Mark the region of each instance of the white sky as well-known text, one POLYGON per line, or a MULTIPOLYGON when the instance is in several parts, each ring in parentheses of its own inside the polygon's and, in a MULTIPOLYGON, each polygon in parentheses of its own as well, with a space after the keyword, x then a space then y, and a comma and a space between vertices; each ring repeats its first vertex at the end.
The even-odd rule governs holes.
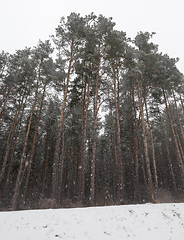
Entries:
POLYGON ((55 29, 58 25, 61 17, 70 15, 71 12, 79 13, 83 16, 93 12, 97 15, 102 14, 106 17, 113 17, 113 20, 116 24, 116 29, 121 30, 126 32, 128 37, 134 38, 139 31, 157 32, 155 37, 154 35, 153 42, 159 44, 159 51, 166 53, 171 57, 179 57, 180 61, 177 65, 180 71, 184 73, 184 0, 0 0, 0 51, 3 50, 13 54, 16 49, 22 49, 26 46, 31 47, 37 45, 39 39, 44 40, 49 39, 49 35, 55 34, 55 29))

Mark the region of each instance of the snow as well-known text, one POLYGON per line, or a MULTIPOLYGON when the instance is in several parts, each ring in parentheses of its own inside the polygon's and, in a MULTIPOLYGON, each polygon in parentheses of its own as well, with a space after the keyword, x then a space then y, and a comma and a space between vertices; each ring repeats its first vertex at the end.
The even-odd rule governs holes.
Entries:
POLYGON ((45 240, 49 239, 54 240, 60 239, 67 240, 75 239, 76 240, 86 240, 90 239, 95 240, 127 240, 134 240, 184 240, 184 203, 169 203, 165 204, 153 204, 131 205, 101 207, 81 208, 57 209, 20 211, 12 212, 0 212, 0 240, 45 240))

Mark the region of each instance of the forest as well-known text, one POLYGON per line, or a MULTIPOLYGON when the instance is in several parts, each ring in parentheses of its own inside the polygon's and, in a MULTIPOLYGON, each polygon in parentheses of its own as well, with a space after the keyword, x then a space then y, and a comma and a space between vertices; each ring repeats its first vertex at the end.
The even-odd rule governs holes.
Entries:
POLYGON ((16 51, 13 55, 2 51, 0 55, 0 210, 10 210, 113 205, 157 202, 159 189, 165 189, 173 196, 180 200, 184 195, 184 75, 175 67, 178 60, 158 51, 158 45, 152 42, 153 32, 138 32, 134 39, 129 38, 126 33, 115 29, 115 24, 112 20, 101 15, 97 16, 92 13, 83 17, 79 14, 72 13, 66 18, 62 17, 54 35, 50 36, 49 40, 43 41, 39 40, 37 46, 16 51))

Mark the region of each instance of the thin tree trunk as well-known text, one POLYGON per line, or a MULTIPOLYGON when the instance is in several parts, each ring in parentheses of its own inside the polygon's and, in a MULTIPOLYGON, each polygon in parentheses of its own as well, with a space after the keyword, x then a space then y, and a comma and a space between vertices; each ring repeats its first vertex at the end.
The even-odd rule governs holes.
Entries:
POLYGON ((177 113, 177 116, 180 128, 181 134, 183 141, 183 145, 184 143, 184 134, 183 129, 180 118, 178 108, 177 106, 175 94, 173 88, 172 91, 174 99, 176 109, 177 113))
POLYGON ((78 181, 77 183, 78 187, 78 191, 77 193, 78 199, 80 202, 80 204, 82 204, 84 200, 84 190, 85 182, 84 184, 85 179, 84 175, 85 169, 85 152, 84 135, 84 123, 85 119, 84 119, 86 103, 86 80, 84 83, 84 77, 82 77, 82 86, 81 103, 82 101, 81 108, 81 155, 78 160, 78 181))
MULTIPOLYGON (((65 126, 64 124, 65 112, 63 118, 62 133, 62 150, 61 157, 60 172, 59 187, 59 193, 58 200, 61 204, 62 193, 62 190, 63 176, 64 160, 65 158, 65 126)), ((65 87, 65 79, 63 82, 63 83, 65 87)), ((65 93, 65 91, 63 91, 63 96, 65 93)))
MULTIPOLYGON (((52 190, 51 197, 53 200, 54 198, 56 202, 58 201, 59 193, 59 187, 58 183, 59 177, 59 161, 60 149, 61 137, 62 129, 64 122, 64 114, 66 102, 68 91, 70 77, 72 65, 73 57, 73 50, 74 40, 72 40, 71 45, 70 59, 68 69, 66 86, 65 90, 64 97, 62 105, 62 109, 60 119, 58 132, 57 136, 55 152, 54 157, 53 166, 52 185, 52 190)), ((53 205, 55 204, 54 202, 53 205)))
MULTIPOLYGON (((17 123, 18 117, 20 113, 21 109, 21 107, 19 107, 19 110, 17 110, 14 118, 10 132, 7 140, 7 144, 5 156, 3 163, 3 164, 0 176, 0 184, 2 180, 2 178, 3 178, 7 163, 10 150, 12 144, 13 138, 15 131, 17 123)), ((20 106, 22 106, 24 100, 25 94, 24 92, 24 96, 23 94, 20 106)))
POLYGON ((27 145, 29 136, 30 129, 32 121, 32 117, 33 117, 34 110, 36 106, 38 94, 39 83, 41 74, 41 64, 40 62, 39 70, 39 74, 38 76, 36 89, 35 94, 35 98, 33 106, 31 110, 30 117, 27 130, 25 139, 24 144, 23 150, 20 162, 20 164, 16 181, 14 192, 12 200, 12 210, 16 210, 17 209, 17 205, 19 193, 19 191, 21 184, 21 177, 24 165, 26 149, 27 149, 27 145))
MULTIPOLYGON (((79 176, 78 181, 79 179, 79 185, 78 194, 80 202, 82 203, 84 202, 85 184, 85 162, 86 150, 87 132, 87 126, 88 112, 90 101, 89 91, 90 89, 90 76, 88 76, 87 96, 87 106, 85 103, 85 95, 87 94, 84 94, 83 103, 83 108, 82 110, 84 118, 83 122, 82 131, 83 136, 82 137, 81 155, 81 160, 80 162, 78 176, 79 176)), ((86 85, 85 87, 85 92, 86 90, 86 85)))
POLYGON ((115 175, 116 164, 114 156, 113 145, 113 136, 111 136, 111 151, 112 165, 112 170, 111 170, 113 185, 113 203, 115 203, 116 195, 116 182, 115 177, 116 173, 115 175))
POLYGON ((27 100, 28 96, 27 96, 25 100, 21 115, 20 117, 19 124, 17 131, 15 136, 14 143, 12 151, 9 165, 8 170, 7 178, 5 187, 5 191, 9 182, 10 174, 12 165, 13 159, 14 154, 17 142, 17 140, 21 126, 22 120, 24 113, 25 108, 25 104, 27 100))
POLYGON ((42 189, 41 194, 42 198, 44 198, 44 194, 45 186, 47 171, 48 161, 50 149, 51 140, 50 139, 49 133, 47 132, 46 144, 45 155, 45 164, 44 173, 42 185, 42 189))
POLYGON ((137 112, 135 102, 135 98, 134 87, 131 81, 131 89, 133 105, 135 124, 135 128, 136 132, 134 137, 135 139, 135 145, 133 149, 133 153, 135 161, 135 200, 138 201, 140 200, 139 187, 139 175, 138 170, 139 166, 138 155, 138 131, 137 116, 137 112))
POLYGON ((62 137, 62 148, 61 161, 60 172, 60 176, 59 191, 60 189, 59 193, 60 191, 59 196, 59 202, 61 202, 62 189, 63 173, 64 164, 65 154, 65 134, 64 129, 64 125, 63 123, 63 128, 62 132, 63 130, 62 137))
POLYGON ((154 181, 155 189, 155 199, 157 199, 158 187, 158 179, 157 170, 156 163, 155 154, 155 150, 154 146, 153 137, 151 129, 151 127, 149 119, 148 110, 147 106, 146 95, 144 91, 144 99, 146 114, 147 118, 147 122, 149 130, 151 142, 152 150, 153 167, 154 173, 154 177, 155 183, 154 181))
MULTIPOLYGON (((174 124, 174 128, 176 136, 176 137, 178 144, 181 156, 183 161, 184 161, 184 155, 183 148, 181 143, 180 138, 178 134, 178 130, 176 125, 174 124)), ((173 119, 172 115, 171 118, 173 119)), ((174 120, 172 121, 174 122, 174 120)))
POLYGON ((168 103, 167 104, 167 99, 165 91, 164 86, 162 86, 163 93, 166 107, 166 109, 169 121, 172 134, 174 143, 175 145, 175 149, 177 157, 179 168, 181 172, 182 185, 184 186, 184 168, 182 160, 179 149, 175 134, 172 122, 171 117, 169 110, 168 103))
POLYGON ((143 158, 143 154, 144 150, 142 149, 142 145, 141 147, 139 142, 139 147, 140 155, 141 163, 142 167, 141 168, 143 176, 144 183, 148 193, 149 190, 147 184, 148 186, 147 182, 147 179, 145 167, 145 162, 143 158))
POLYGON ((79 152, 80 146, 78 145, 78 141, 75 148, 75 159, 73 164, 74 166, 74 189, 73 193, 74 197, 77 197, 77 192, 78 188, 77 184, 78 176, 78 160, 80 157, 79 152))
POLYGON ((118 182, 117 183, 117 202, 121 204, 124 200, 124 173, 122 157, 121 146, 120 126, 119 113, 119 84, 117 90, 117 75, 114 67, 113 65, 114 90, 114 97, 116 112, 117 137, 117 154, 118 158, 117 171, 118 182))
MULTIPOLYGON (((166 135, 164 129, 163 122, 162 124, 162 119, 160 118, 161 131, 162 131, 163 136, 166 149, 167 155, 169 162, 169 166, 171 173, 171 174, 173 181, 174 188, 176 193, 177 193, 177 187, 175 178, 174 174, 173 167, 171 159, 169 150, 167 142, 166 135)), ((165 172, 165 169, 164 170, 165 172)))
POLYGON ((147 176, 149 191, 149 197, 152 202, 154 202, 155 201, 154 196, 153 186, 151 173, 150 164, 149 156, 148 151, 148 147, 146 134, 146 130, 144 116, 143 106, 142 99, 142 84, 139 80, 138 85, 138 95, 139 103, 141 118, 142 125, 143 139, 144 148, 145 158, 146 168, 147 172, 147 176))
POLYGON ((97 122, 98 104, 98 99, 99 81, 99 77, 100 63, 98 63, 97 69, 96 86, 95 96, 94 103, 94 115, 93 132, 93 141, 92 152, 91 169, 91 179, 90 194, 90 198, 89 200, 90 206, 94 206, 95 202, 95 181, 96 177, 95 176, 96 158, 96 154, 97 136, 97 122))
POLYGON ((117 167, 118 161, 117 148, 116 137, 114 128, 113 117, 112 109, 112 105, 110 102, 110 108, 111 122, 112 129, 113 135, 113 144, 114 148, 115 160, 116 167, 117 167))
MULTIPOLYGON (((176 120, 175 120, 173 115, 171 106, 169 100, 168 103, 170 111, 171 121, 173 122, 173 126, 175 133, 179 149, 182 159, 183 160, 184 160, 184 156, 183 149, 180 139, 179 134, 178 136, 178 132, 176 120)), ((177 105, 175 105, 177 112, 178 121, 180 122, 180 124, 181 124, 177 107, 177 105)), ((180 125, 180 129, 182 135, 182 128, 180 125)))
POLYGON ((180 95, 180 99, 183 111, 184 113, 184 106, 183 101, 181 97, 181 93, 178 95, 180 95))
POLYGON ((44 98, 45 94, 46 86, 45 84, 43 91, 40 107, 39 114, 37 119, 37 123, 34 136, 31 150, 28 166, 27 175, 25 186, 24 193, 24 197, 23 195, 24 201, 22 202, 25 202, 25 199, 28 186, 30 175, 32 163, 34 152, 36 140, 37 136, 38 128, 40 120, 41 113, 43 105, 44 98))
POLYGON ((6 148, 5 155, 1 171, 0 176, 0 184, 2 180, 4 175, 7 164, 9 153, 10 150, 13 137, 16 126, 16 122, 18 118, 19 111, 17 110, 14 117, 10 130, 8 136, 6 143, 6 148))
POLYGON ((113 164, 112 162, 113 166, 113 185, 114 201, 114 203, 116 198, 117 200, 117 194, 116 196, 117 190, 117 186, 116 175, 115 171, 116 172, 118 162, 117 149, 116 139, 114 127, 113 118, 112 107, 112 103, 110 102, 110 98, 108 95, 109 100, 110 110, 111 121, 112 131, 112 154, 113 164), (115 160, 113 157, 113 145, 114 147, 114 152, 115 160))
POLYGON ((72 155, 73 140, 73 133, 70 140, 70 145, 69 158, 68 173, 68 178, 67 176, 68 181, 67 186, 67 198, 69 199, 70 198, 70 194, 71 182, 70 177, 71 179, 71 169, 72 155))

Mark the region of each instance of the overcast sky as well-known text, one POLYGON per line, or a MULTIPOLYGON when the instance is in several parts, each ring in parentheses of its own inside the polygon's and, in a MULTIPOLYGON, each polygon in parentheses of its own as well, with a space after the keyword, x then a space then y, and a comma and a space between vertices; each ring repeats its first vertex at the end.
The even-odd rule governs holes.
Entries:
POLYGON ((116 23, 116 29, 121 30, 126 32, 128 37, 134 38, 139 31, 157 32, 155 37, 154 35, 153 42, 159 44, 159 51, 166 53, 171 57, 179 57, 180 61, 177 65, 180 71, 184 73, 184 0, 0 0, 0 51, 3 50, 10 53, 14 53, 16 49, 23 49, 25 46, 32 47, 37 45, 39 38, 43 41, 49 39, 49 35, 55 34, 55 28, 57 27, 62 16, 66 17, 72 12, 80 13, 83 16, 93 12, 97 15, 102 14, 106 17, 112 17, 114 22, 116 23))

